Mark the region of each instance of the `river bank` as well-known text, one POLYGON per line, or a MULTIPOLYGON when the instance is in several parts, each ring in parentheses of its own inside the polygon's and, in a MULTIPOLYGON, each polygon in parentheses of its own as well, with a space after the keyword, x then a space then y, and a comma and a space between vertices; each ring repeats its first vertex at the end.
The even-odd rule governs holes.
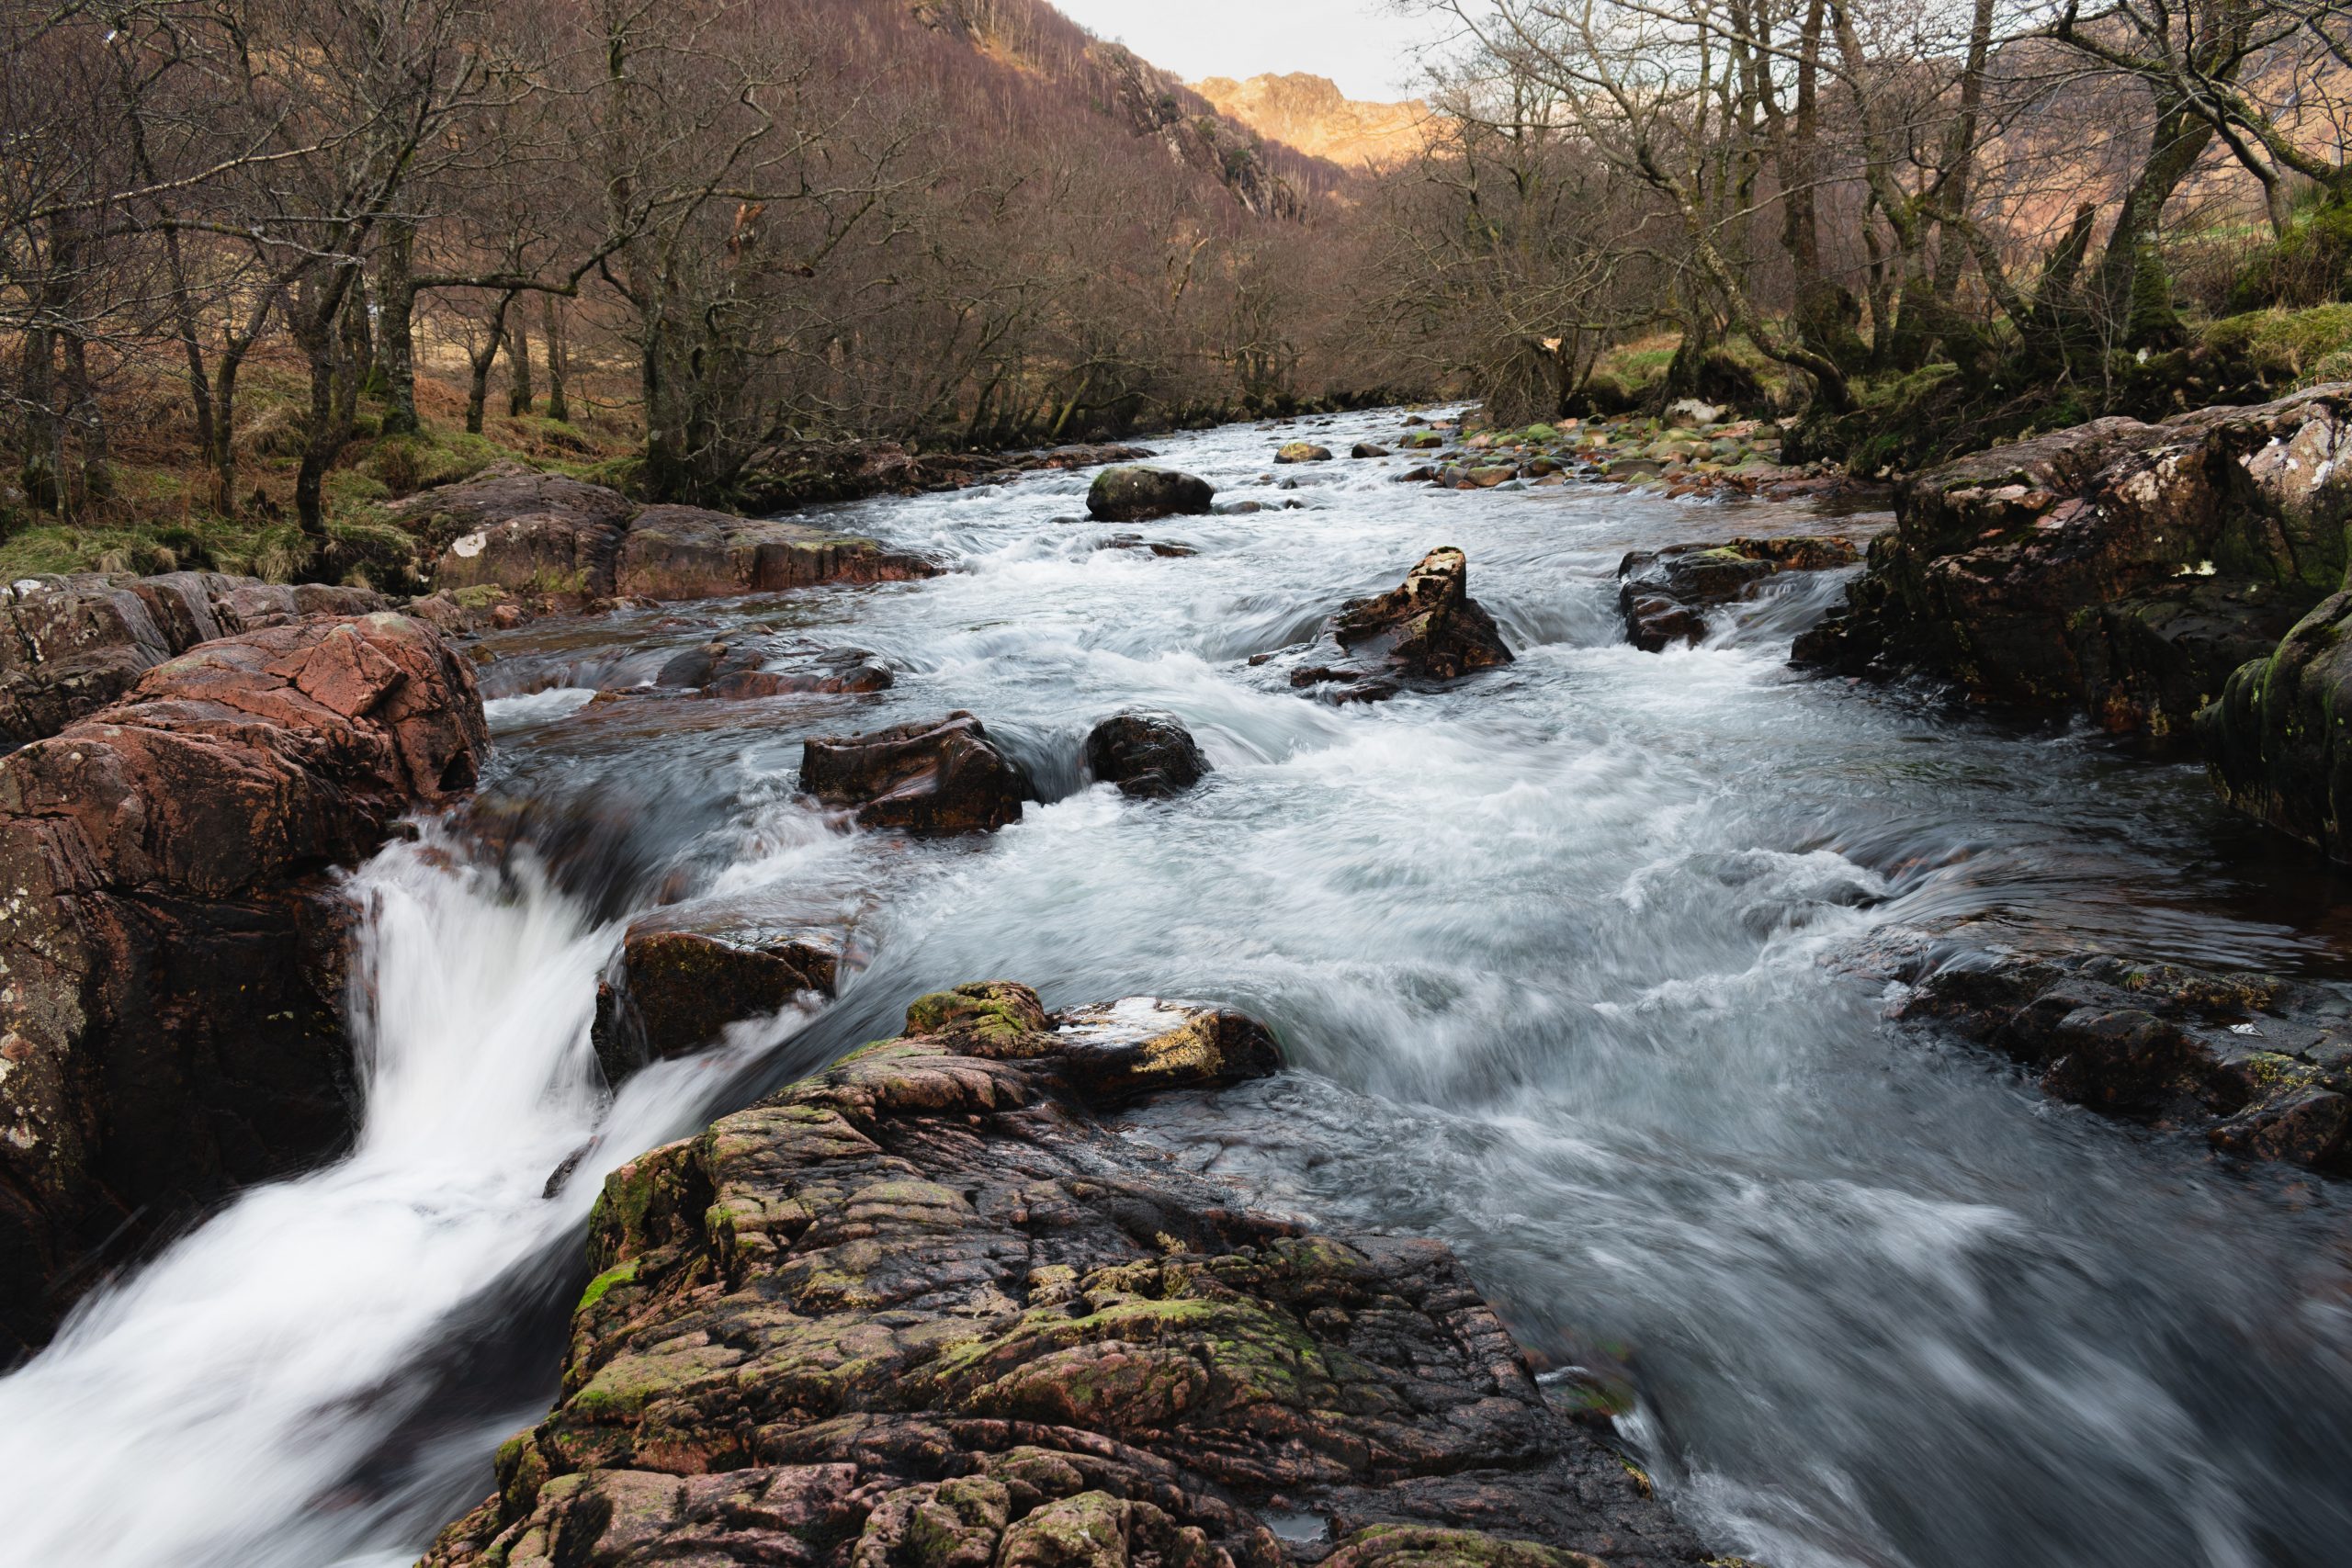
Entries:
POLYGON ((2129 1562, 2195 1540, 2208 1561, 2325 1562, 2351 1507, 2333 1468, 2346 1393, 2342 1201, 2328 1185, 2054 1102, 1956 1041, 1889 1032, 1889 983, 1926 943, 2108 951, 2341 982, 2331 886, 2216 802, 2195 768, 2139 757, 2085 729, 2016 726, 1916 694, 1788 671, 1789 642, 1841 598, 1853 569, 1770 573, 1752 597, 1705 608, 1696 645, 1629 645, 1618 580, 1627 554, 1670 546, 1879 531, 1884 518, 1573 484, 1469 493, 1395 482, 1405 457, 1272 464, 1283 439, 1390 446, 1409 429, 1393 413, 1154 444, 1238 510, 1122 525, 1085 519, 1083 472, 824 511, 798 521, 955 567, 938 577, 547 618, 473 640, 495 743, 473 821, 503 823, 487 852, 435 831, 363 870, 378 1006, 362 1021, 369 1119, 350 1163, 248 1195, 78 1318, 50 1353, 0 1385, 20 1539, 94 1562, 404 1561, 484 1494, 497 1444, 542 1420, 588 1273, 577 1237, 608 1171, 897 1030, 908 1002, 953 980, 1012 975, 1061 1010, 1136 993, 1212 999, 1272 1024, 1290 1071, 1124 1112, 1109 1135, 1323 1230, 1446 1240, 1551 1388, 1598 1390, 1604 1429, 1713 1552, 1783 1563, 2129 1562), (827 932, 841 953, 838 999, 733 1030, 720 1052, 649 1066, 605 1104, 590 1043, 597 978, 633 919, 827 932), (843 829, 795 788, 802 742, 961 709, 979 714, 1043 797, 993 836, 942 840, 843 829), (1268 660, 1451 543, 1515 661, 1374 705, 1318 703, 1268 660), (1100 718, 1140 706, 1182 717, 1213 771, 1177 800, 1136 800, 1084 780, 1082 739, 1100 718), (671 662, 719 643, 761 649, 766 670, 855 649, 891 673, 888 687, 726 697, 659 680, 671 662))

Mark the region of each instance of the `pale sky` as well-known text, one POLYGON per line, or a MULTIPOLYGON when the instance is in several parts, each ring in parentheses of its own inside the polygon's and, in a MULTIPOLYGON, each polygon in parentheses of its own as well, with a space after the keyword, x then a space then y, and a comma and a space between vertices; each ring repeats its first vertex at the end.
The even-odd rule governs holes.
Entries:
POLYGON ((1351 98, 1389 101, 1420 93, 1419 59, 1440 30, 1415 5, 1400 7, 1390 0, 1052 0, 1065 15, 1102 38, 1121 41, 1152 62, 1190 81, 1212 75, 1243 78, 1264 73, 1306 72, 1331 78, 1351 98))

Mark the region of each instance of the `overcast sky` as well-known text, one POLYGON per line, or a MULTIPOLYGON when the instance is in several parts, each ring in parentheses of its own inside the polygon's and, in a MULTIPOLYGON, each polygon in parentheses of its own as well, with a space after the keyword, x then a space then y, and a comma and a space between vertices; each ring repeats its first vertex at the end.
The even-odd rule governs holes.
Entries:
POLYGON ((1438 31, 1431 22, 1386 0, 1053 0, 1059 10, 1100 37, 1123 41, 1148 60, 1190 81, 1215 74, 1240 78, 1265 73, 1302 71, 1329 77, 1351 97, 1386 101, 1419 92, 1419 57, 1438 31))

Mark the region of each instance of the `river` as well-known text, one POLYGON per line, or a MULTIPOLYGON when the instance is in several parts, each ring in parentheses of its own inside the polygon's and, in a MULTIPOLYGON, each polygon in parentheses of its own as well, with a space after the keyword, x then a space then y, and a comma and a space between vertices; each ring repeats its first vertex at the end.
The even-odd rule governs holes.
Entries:
MULTIPOLYGON (((1389 482, 1403 460, 1271 468, 1279 432, 1238 426, 1153 443, 1165 459, 1267 511, 1109 528, 1083 522, 1084 474, 840 508, 834 522, 954 562, 939 580, 531 626, 488 639, 494 799, 523 844, 493 856, 435 823, 359 870, 366 1123, 348 1159, 251 1192, 80 1308, 52 1348, 0 1383, 0 1540, 25 1568, 390 1568, 489 1488, 489 1451, 550 1400, 588 1206, 602 1170, 880 1033, 922 990, 1001 975, 1062 1006, 1144 992, 1234 1003, 1274 1024, 1295 1070, 1218 1098, 1177 1097, 1132 1118, 1132 1131, 1282 1210, 1450 1239, 1541 1363, 1592 1370, 1634 1393, 1619 1428, 1687 1519, 1721 1548, 1780 1568, 2340 1564, 2352 1551, 2352 1250, 2339 1193, 2298 1174, 2219 1166, 2198 1141, 2128 1128, 2051 1100, 1979 1053, 1886 1024, 1887 976, 1923 944, 2075 948, 2339 978, 2342 945, 2329 879, 2213 804, 2198 770, 2068 728, 2008 725, 1923 693, 1804 677, 1784 665, 1790 637, 1833 603, 1843 578, 1787 576, 1694 648, 1651 656, 1622 640, 1614 570, 1629 547, 1855 525, 1782 505, 1686 503, 1589 486, 1461 494, 1389 482), (830 1009, 745 1022, 719 1048, 603 1093, 586 1039, 595 980, 631 914, 661 899, 852 929, 858 968, 830 1009), (967 707, 1027 761, 1051 801, 989 839, 918 844, 843 829, 794 794, 799 740, 967 707), (1299 696, 1250 662, 1451 542, 1520 660, 1446 692, 1338 709, 1299 696), (757 625, 879 654, 898 674, 884 694, 586 704, 726 628, 757 625), (1096 719, 1138 705, 1181 716, 1216 769, 1191 796, 1148 805, 1081 784, 1079 742, 1096 719), (1122 531, 1196 548, 1183 559, 1098 546, 1122 531)), ((1396 434, 1396 414, 1347 415, 1307 432, 1333 447, 1396 434)))

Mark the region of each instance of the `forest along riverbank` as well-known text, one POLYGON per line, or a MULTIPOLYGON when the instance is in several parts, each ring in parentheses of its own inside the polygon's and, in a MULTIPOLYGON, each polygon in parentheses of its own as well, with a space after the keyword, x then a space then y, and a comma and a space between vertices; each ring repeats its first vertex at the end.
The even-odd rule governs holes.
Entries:
POLYGON ((983 976, 1023 980, 1057 1009, 1139 994, 1214 1001, 1270 1022, 1294 1071, 1125 1112, 1111 1133, 1322 1225, 1442 1238, 1560 1393, 1615 1414, 1614 1433, 1710 1548, 1788 1565, 2329 1562, 2352 1518, 2347 1255, 2340 1196, 2308 1176, 2218 1166, 2203 1142, 2140 1132, 2050 1100, 1959 1043, 1887 1029, 1887 977, 1925 942, 2082 950, 2339 979, 2321 886, 2212 799, 2199 773, 2075 731, 2005 728, 1908 693, 1789 671, 1790 640, 1834 605, 1848 572, 1785 571, 1656 653, 1628 643, 1617 579, 1628 553, 1739 536, 1861 536, 1882 524, 1760 501, 1710 505, 1577 485, 1466 492, 1394 481, 1407 458, 1271 460, 1302 434, 1337 453, 1401 434, 1396 414, 1211 432, 1154 445, 1240 510, 1122 525, 1085 520, 1083 472, 830 511, 817 522, 961 569, 927 581, 531 623, 478 644, 495 746, 464 824, 503 861, 436 832, 366 867, 368 1120, 350 1161, 246 1196, 78 1315, 50 1351, 0 1385, 0 1451, 17 1543, 37 1562, 402 1562, 488 1490, 492 1449, 546 1412, 584 1269, 577 1238, 597 1181, 637 1153, 899 1028, 913 998, 983 976), (603 1109, 594 1083, 595 977, 632 919, 763 931, 833 953, 841 997, 828 1010, 734 1032, 726 1053, 654 1064, 603 1109), (1047 797, 995 834, 929 841, 843 827, 797 793, 802 742, 939 716, 972 711, 1047 797), (1334 705, 1293 688, 1281 653, 1450 543, 1516 660, 1446 689, 1334 705), (1100 718, 1139 708, 1181 717, 1214 771, 1167 802, 1083 785, 1081 739, 1100 718), (735 699, 652 689, 665 666, 753 642, 766 668, 888 671, 831 690, 735 699))

